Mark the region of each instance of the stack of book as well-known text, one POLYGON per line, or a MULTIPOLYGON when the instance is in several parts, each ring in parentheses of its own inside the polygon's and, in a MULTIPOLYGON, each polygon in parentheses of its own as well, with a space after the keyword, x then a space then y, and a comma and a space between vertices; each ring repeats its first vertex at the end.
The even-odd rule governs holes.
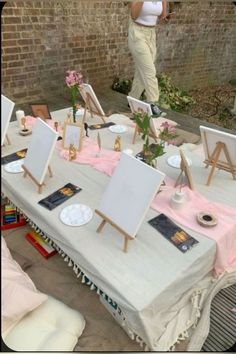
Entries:
POLYGON ((9 204, 6 204, 1 207, 1 230, 4 230, 19 227, 25 225, 26 223, 25 219, 21 213, 16 210, 16 207, 13 206, 9 204))
POLYGON ((46 259, 56 254, 57 252, 55 249, 38 234, 34 231, 33 230, 28 233, 25 236, 28 241, 39 251, 41 255, 45 257, 46 259))

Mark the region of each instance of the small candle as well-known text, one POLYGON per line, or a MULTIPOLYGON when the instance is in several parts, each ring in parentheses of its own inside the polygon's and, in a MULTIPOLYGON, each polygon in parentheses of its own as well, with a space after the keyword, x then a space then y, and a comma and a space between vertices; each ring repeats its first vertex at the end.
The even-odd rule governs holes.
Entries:
POLYGON ((25 118, 25 114, 23 110, 20 110, 16 111, 16 116, 18 124, 20 129, 23 129, 23 126, 21 120, 24 116, 25 118))

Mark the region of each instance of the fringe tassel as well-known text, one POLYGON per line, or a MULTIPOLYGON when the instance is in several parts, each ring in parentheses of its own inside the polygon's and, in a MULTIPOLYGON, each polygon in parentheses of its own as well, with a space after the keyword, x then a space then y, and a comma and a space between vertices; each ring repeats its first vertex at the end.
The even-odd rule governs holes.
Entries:
MULTIPOLYGON (((82 275, 81 283, 86 283, 86 285, 90 286, 90 290, 96 290, 96 293, 101 296, 113 306, 114 310, 118 312, 119 316, 122 316, 122 311, 117 305, 115 301, 114 301, 101 290, 80 270, 78 265, 74 263, 74 262, 70 257, 66 255, 62 249, 47 236, 44 233, 34 222, 17 207, 2 193, 2 198, 5 198, 9 204, 13 205, 24 217, 26 221, 35 231, 37 233, 41 235, 43 239, 55 248, 64 260, 66 262, 68 262, 68 266, 72 268, 78 279, 82 275)), ((131 330, 128 327, 125 322, 125 318, 123 315, 122 327, 125 327, 128 332, 131 339, 139 343, 141 347, 145 346, 144 350, 146 351, 150 350, 143 340, 131 330)))

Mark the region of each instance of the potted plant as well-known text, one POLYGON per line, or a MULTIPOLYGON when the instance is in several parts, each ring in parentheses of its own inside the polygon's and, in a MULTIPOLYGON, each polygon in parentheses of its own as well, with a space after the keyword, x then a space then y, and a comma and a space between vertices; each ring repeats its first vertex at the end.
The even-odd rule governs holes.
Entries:
MULTIPOLYGON (((155 167, 156 158, 165 154, 165 149, 166 145, 171 144, 175 145, 175 140, 174 140, 177 136, 175 127, 167 122, 167 121, 161 124, 161 129, 158 137, 158 141, 156 144, 152 143, 150 144, 149 136, 150 130, 150 121, 153 117, 150 116, 146 113, 135 113, 134 118, 142 134, 141 138, 144 140, 143 149, 141 153, 139 153, 137 157, 139 158, 149 165, 155 167)), ((154 118, 157 119, 159 118, 154 118)))

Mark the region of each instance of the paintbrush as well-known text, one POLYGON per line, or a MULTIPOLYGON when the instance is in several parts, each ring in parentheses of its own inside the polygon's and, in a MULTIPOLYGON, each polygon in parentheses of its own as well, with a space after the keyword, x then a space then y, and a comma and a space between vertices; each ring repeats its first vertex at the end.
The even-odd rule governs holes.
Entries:
POLYGON ((99 157, 101 152, 101 140, 99 132, 98 131, 97 138, 97 142, 99 150, 97 154, 96 153, 96 157, 99 157))

